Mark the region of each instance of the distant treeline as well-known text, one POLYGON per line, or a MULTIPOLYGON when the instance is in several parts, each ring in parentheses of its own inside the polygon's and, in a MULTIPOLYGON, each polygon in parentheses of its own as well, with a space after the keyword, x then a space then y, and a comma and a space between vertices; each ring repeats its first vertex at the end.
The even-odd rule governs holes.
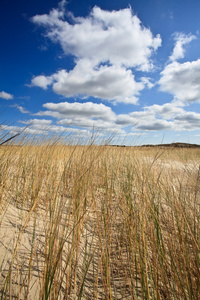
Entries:
MULTIPOLYGON (((138 146, 133 146, 136 147, 161 147, 178 148, 200 148, 200 145, 196 144, 184 143, 175 142, 177 143, 163 144, 157 144, 155 145, 149 144, 138 146)), ((119 147, 129 147, 131 146, 121 145, 110 145, 108 146, 119 147)))
POLYGON ((200 145, 196 144, 185 143, 181 143, 177 142, 178 143, 165 144, 149 145, 144 145, 141 147, 164 147, 179 148, 200 148, 200 145))

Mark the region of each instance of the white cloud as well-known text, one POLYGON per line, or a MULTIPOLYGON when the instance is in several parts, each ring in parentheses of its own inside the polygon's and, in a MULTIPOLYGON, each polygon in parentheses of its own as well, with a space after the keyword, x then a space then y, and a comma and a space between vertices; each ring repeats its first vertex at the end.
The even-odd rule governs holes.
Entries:
POLYGON ((200 125, 200 115, 199 113, 191 112, 185 112, 175 117, 175 120, 184 121, 191 123, 194 123, 200 125))
MULTIPOLYGON (((36 85, 47 89, 47 85, 54 82, 53 87, 54 92, 58 94, 62 95, 66 97, 72 97, 76 96, 87 97, 91 96, 111 101, 136 104, 137 100, 138 100, 137 96, 144 87, 144 83, 135 81, 134 76, 131 71, 119 66, 106 66, 100 65, 99 67, 95 66, 88 60, 80 60, 77 64, 74 69, 68 72, 66 70, 62 70, 57 73, 53 75, 48 77, 43 76, 38 76, 33 79, 31 83, 31 86, 36 85)), ((147 78, 146 80, 146 84, 150 84, 147 78)))
POLYGON ((63 127, 64 126, 61 126, 44 124, 46 123, 41 121, 49 121, 47 120, 39 120, 33 119, 35 120, 29 120, 22 122, 21 120, 20 123, 29 124, 31 125, 27 127, 12 126, 6 125, 0 125, 0 130, 9 132, 10 134, 14 134, 23 132, 23 134, 41 135, 48 135, 51 133, 56 133, 56 134, 60 133, 73 134, 73 136, 80 138, 84 138, 91 137, 91 134, 89 130, 63 127), (42 126, 40 124, 44 123, 42 126), (31 122, 34 121, 33 123, 31 122))
POLYGON ((75 118, 79 117, 83 118, 98 119, 106 121, 112 121, 116 119, 116 115, 115 114, 110 107, 106 106, 103 104, 98 104, 90 102, 82 103, 75 102, 73 103, 65 102, 61 102, 59 103, 49 103, 43 104, 44 109, 45 108, 49 110, 45 111, 41 111, 35 115, 44 116, 44 115, 48 116, 51 116, 59 119, 70 118, 75 118))
POLYGON ((117 11, 106 11, 96 6, 95 6, 87 18, 77 17, 77 18, 70 14, 72 20, 71 25, 68 21, 64 20, 64 9, 54 9, 47 15, 37 15, 32 18, 33 22, 41 26, 45 26, 47 31, 47 36, 54 42, 60 43, 61 46, 65 54, 71 54, 80 59, 89 59, 94 61, 97 65, 101 62, 109 62, 110 64, 121 65, 128 67, 135 67, 146 72, 152 68, 152 63, 150 60, 151 55, 161 46, 161 39, 159 35, 154 38, 149 28, 142 26, 138 17, 132 14, 131 8, 124 9, 117 11))
POLYGON ((161 73, 161 78, 158 83, 160 84, 160 90, 174 95, 176 99, 187 102, 192 101, 200 101, 200 58, 196 61, 188 62, 181 64, 175 61, 168 65, 166 67, 161 73))
MULTIPOLYGON (((34 115, 43 116, 50 116, 54 118, 58 119, 57 124, 60 125, 67 126, 64 128, 70 128, 74 127, 79 128, 84 128, 88 130, 92 130, 99 131, 103 134, 104 133, 110 133, 125 134, 125 131, 122 129, 120 124, 116 124, 116 117, 115 113, 111 109, 111 108, 102 104, 96 104, 91 102, 81 103, 74 102, 74 103, 62 102, 57 104, 53 103, 47 103, 42 106, 48 109, 45 111, 41 111, 34 115)), ((37 123, 37 118, 36 121, 30 120, 31 123, 37 123)), ((39 123, 40 128, 42 124, 39 123)), ((52 128, 52 125, 49 126, 52 128)))
MULTIPOLYGON (((26 128, 28 128, 32 130, 38 130, 44 132, 48 133, 48 131, 60 133, 58 132, 73 132, 73 133, 78 131, 78 129, 69 128, 69 126, 65 127, 66 126, 58 126, 53 124, 52 121, 53 120, 41 119, 28 119, 30 120, 22 121, 18 121, 23 124, 30 125, 26 128)), ((68 125, 64 122, 57 122, 58 125, 68 125)), ((86 132, 86 130, 80 130, 80 132, 86 132)))
POLYGON ((146 106, 143 111, 135 111, 128 114, 124 114, 118 115, 115 123, 124 127, 131 125, 134 130, 155 131, 165 130, 184 131, 200 129, 200 114, 192 112, 188 112, 183 109, 183 103, 174 101, 170 103, 166 103, 162 105, 158 105, 146 106))
POLYGON ((131 8, 124 9, 117 11, 107 11, 95 6, 87 17, 74 17, 72 13, 66 13, 64 9, 65 1, 62 1, 58 9, 51 10, 49 14, 33 16, 32 20, 35 24, 46 27, 46 34, 52 41, 60 44, 65 54, 74 56, 75 68, 69 71, 63 69, 49 76, 40 75, 32 78, 30 86, 38 86, 45 89, 51 84, 54 92, 65 97, 93 97, 115 102, 137 104, 139 94, 145 87, 152 88, 153 84, 148 77, 141 77, 141 82, 136 82, 135 78, 130 68, 134 67, 139 70, 148 71, 153 68, 153 63, 151 59, 152 54, 161 46, 161 39, 158 34, 155 38, 150 30, 142 25, 138 17, 132 13, 131 8))
POLYGON ((184 108, 180 107, 182 103, 180 103, 175 101, 170 103, 166 103, 162 105, 157 105, 157 104, 150 106, 146 106, 143 111, 135 111, 128 114, 121 114, 117 116, 116 124, 120 124, 125 126, 132 125, 133 125, 137 127, 142 126, 148 123, 148 124, 152 124, 156 122, 160 119, 166 120, 170 120, 177 116, 179 114, 185 113, 184 112, 184 108))
POLYGON ((3 91, 1 92, 0 93, 0 98, 2 98, 6 100, 10 100, 13 99, 13 95, 3 91))
POLYGON ((29 119, 31 120, 21 121, 18 122, 29 125, 45 126, 49 126, 53 123, 52 122, 51 120, 41 119, 29 119))
POLYGON ((132 118, 130 114, 122 114, 118 115, 116 120, 116 124, 119 125, 126 127, 127 126, 136 124, 138 121, 137 119, 136 121, 133 117, 132 118))
POLYGON ((31 113, 23 107, 17 104, 13 104, 15 105, 11 105, 10 107, 15 107, 22 113, 26 114, 31 113))
MULTIPOLYGON (((170 130, 179 131, 188 131, 200 129, 200 114, 192 112, 184 111, 182 102, 174 101, 170 103, 166 103, 162 105, 145 106, 143 111, 134 111, 128 114, 122 114, 116 115, 111 109, 111 108, 102 104, 97 104, 89 102, 85 103, 71 103, 65 102, 57 103, 47 103, 42 106, 48 110, 44 111, 41 111, 35 115, 44 116, 50 116, 58 119, 57 124, 62 126, 55 127, 54 131, 59 130, 61 132, 72 127, 89 129, 94 128, 96 132, 98 130, 103 133, 110 132, 114 132, 120 134, 125 134, 124 128, 130 126, 134 127, 131 129, 138 131, 166 131, 170 130)), ((53 126, 49 120, 39 120, 35 119, 29 121, 33 127, 30 128, 35 129, 49 128, 53 131, 53 126)))
POLYGON ((160 119, 156 119, 158 120, 146 120, 146 122, 139 123, 136 127, 136 129, 140 130, 155 131, 166 130, 170 130, 174 129, 174 127, 173 122, 160 119))
POLYGON ((175 117, 175 123, 177 126, 177 128, 184 128, 184 130, 195 130, 200 129, 200 115, 199 113, 191 112, 185 112, 175 117))
POLYGON ((126 132, 120 128, 122 127, 120 126, 119 126, 115 123, 111 121, 106 121, 98 119, 99 120, 90 119, 89 117, 87 118, 81 118, 75 117, 77 118, 70 118, 62 119, 57 122, 57 124, 68 126, 80 127, 85 128, 94 129, 95 131, 108 132, 116 132, 121 134, 126 132))
POLYGON ((26 127, 28 128, 16 126, 4 125, 2 126, 0 126, 0 130, 6 131, 10 133, 11 134, 15 134, 19 133, 26 134, 24 133, 36 135, 41 134, 46 134, 43 130, 39 129, 36 129, 38 130, 32 128, 26 127))
POLYGON ((164 119, 168 120, 172 119, 179 114, 180 114, 184 113, 184 109, 181 107, 179 102, 173 101, 175 102, 167 103, 166 103, 162 105, 153 104, 155 105, 145 107, 146 111, 147 112, 151 113, 163 118, 164 119))
POLYGON ((175 42, 176 41, 174 49, 172 55, 168 58, 172 61, 182 58, 184 58, 185 52, 184 46, 189 43, 197 37, 191 34, 185 35, 187 34, 179 33, 175 33, 174 38, 175 42))
POLYGON ((151 82, 152 79, 148 77, 142 77, 140 78, 142 83, 146 86, 148 87, 146 88, 152 89, 150 88, 154 87, 155 84, 151 82))
POLYGON ((49 85, 53 82, 53 78, 51 76, 47 77, 43 75, 38 75, 40 76, 37 76, 33 78, 32 77, 31 84, 27 86, 31 87, 36 86, 44 89, 45 90, 47 89, 49 85))

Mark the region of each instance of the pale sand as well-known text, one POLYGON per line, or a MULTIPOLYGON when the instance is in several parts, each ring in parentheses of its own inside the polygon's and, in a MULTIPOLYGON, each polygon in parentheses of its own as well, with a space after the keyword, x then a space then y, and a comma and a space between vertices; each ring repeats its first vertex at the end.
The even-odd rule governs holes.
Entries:
MULTIPOLYGON (((10 299, 17 297, 19 299, 25 299, 28 292, 28 299, 40 299, 40 293, 43 283, 43 276, 42 271, 45 266, 45 251, 44 247, 45 243, 45 233, 48 229, 48 217, 44 208, 38 209, 37 211, 33 210, 30 215, 30 208, 25 207, 22 209, 16 206, 13 198, 5 207, 0 217, 0 264, 1 268, 0 285, 1 290, 7 276, 9 267, 11 268, 11 276, 9 279, 11 288, 9 294, 10 299), (31 251, 33 251, 33 259, 31 262, 31 271, 30 282, 28 282, 29 266, 29 260, 31 251), (31 249, 34 227, 35 231, 34 247, 31 249), (34 220, 36 217, 36 225, 34 226, 34 220), (25 289, 28 285, 29 290, 25 289), (14 259, 12 259, 14 253, 14 259)), ((100 262, 98 247, 100 246, 99 241, 106 247, 106 242, 103 236, 99 237, 98 232, 100 233, 103 228, 101 217, 101 199, 104 195, 104 191, 99 190, 96 196, 99 200, 95 204, 88 208, 84 217, 84 221, 86 225, 82 233, 83 238, 80 243, 79 248, 78 263, 77 267, 81 275, 83 263, 85 259, 83 251, 85 243, 84 237, 87 233, 88 244, 93 243, 89 253, 94 253, 92 261, 89 267, 85 283, 86 287, 85 292, 90 300, 91 295, 90 290, 90 284, 98 284, 99 300, 103 294, 102 283, 98 282, 94 283, 94 267, 96 273, 100 262)), ((195 172, 198 168, 198 162, 189 162, 187 165, 177 161, 163 161, 158 159, 153 165, 169 172, 171 171, 186 172, 195 172)), ((126 284, 124 282, 126 274, 121 274, 118 270, 115 281, 115 291, 112 292, 115 294, 115 299, 120 299, 120 293, 126 284)), ((112 204, 115 215, 111 221, 110 225, 112 233, 112 239, 115 239, 115 228, 120 225, 120 214, 118 208, 118 202, 112 204)), ((69 234, 66 242, 63 250, 63 254, 68 253, 71 242, 71 235, 69 234)), ((70 299, 76 299, 76 291, 72 289, 70 299)), ((117 257, 113 260, 115 267, 120 270, 120 266, 117 263, 117 257)), ((123 295, 127 295, 125 299, 132 299, 124 289, 123 295)), ((70 233, 72 229, 73 219, 68 225, 70 233)), ((149 164, 153 163, 153 158, 146 158, 149 164)), ((124 257, 124 264, 126 264, 126 257, 124 257)), ((115 249, 113 248, 113 255, 115 255, 115 249)))

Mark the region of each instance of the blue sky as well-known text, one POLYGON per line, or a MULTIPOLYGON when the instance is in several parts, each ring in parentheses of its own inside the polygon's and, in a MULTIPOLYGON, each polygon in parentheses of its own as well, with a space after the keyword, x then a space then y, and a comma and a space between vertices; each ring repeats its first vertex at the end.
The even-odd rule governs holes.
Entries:
POLYGON ((200 143, 200 23, 199 19, 200 5, 199 0, 145 0, 128 1, 124 0, 111 1, 75 0, 68 1, 42 0, 27 1, 2 0, 0 4, 0 33, 1 37, 0 58, 0 105, 1 129, 15 133, 26 127, 25 131, 31 134, 48 136, 55 133, 71 135, 82 140, 91 136, 94 129, 102 139, 111 135, 115 136, 114 143, 139 144, 149 144, 179 142, 200 143))

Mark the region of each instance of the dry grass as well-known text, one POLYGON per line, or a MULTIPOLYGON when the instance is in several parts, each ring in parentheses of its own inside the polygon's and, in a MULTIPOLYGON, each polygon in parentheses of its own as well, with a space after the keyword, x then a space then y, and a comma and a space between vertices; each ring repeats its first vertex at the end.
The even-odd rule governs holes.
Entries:
POLYGON ((150 149, 129 147, 89 146, 66 146, 53 143, 39 146, 29 145, 21 146, 0 146, 0 299, 200 299, 200 205, 199 188, 200 172, 199 167, 200 149, 150 149))

